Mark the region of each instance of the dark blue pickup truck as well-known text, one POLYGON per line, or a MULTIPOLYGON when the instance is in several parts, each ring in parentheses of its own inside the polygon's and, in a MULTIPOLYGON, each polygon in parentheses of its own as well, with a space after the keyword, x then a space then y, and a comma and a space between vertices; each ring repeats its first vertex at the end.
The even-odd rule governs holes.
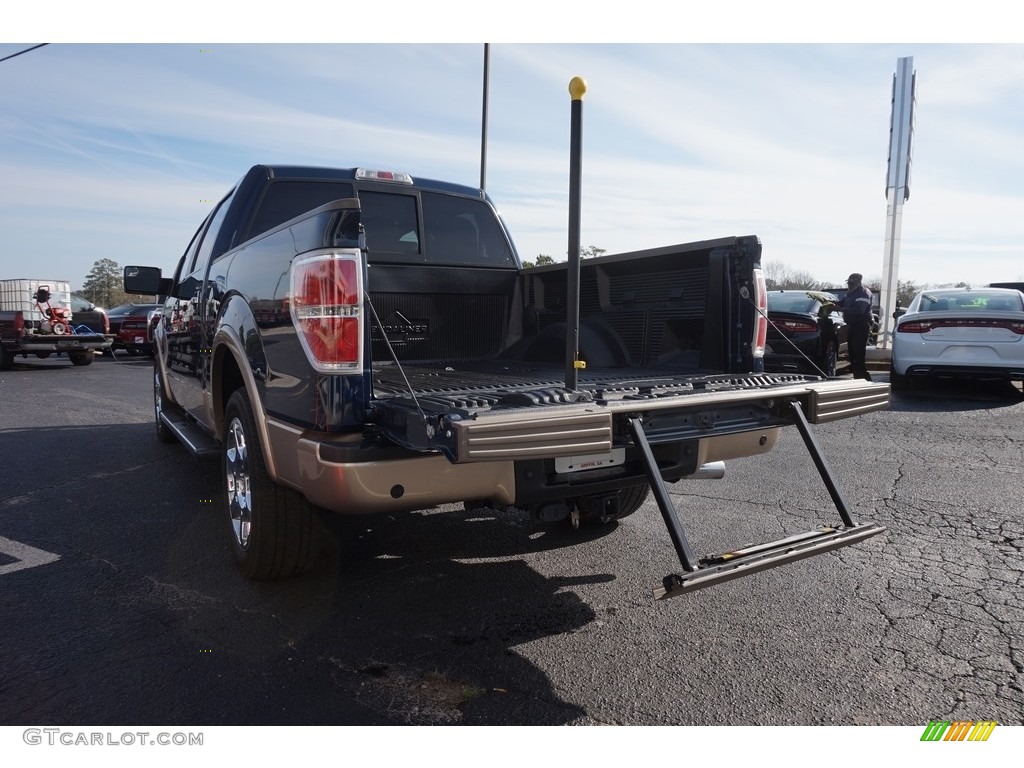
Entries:
POLYGON ((222 461, 225 504, 236 558, 246 575, 263 580, 300 572, 316 561, 319 513, 396 512, 452 503, 513 506, 546 521, 613 521, 636 511, 652 489, 684 568, 682 574, 666 577, 656 596, 670 596, 861 540, 884 529, 854 523, 807 425, 887 408, 889 393, 886 385, 762 371, 767 318, 758 238, 732 237, 587 259, 574 278, 565 263, 524 269, 499 214, 483 191, 395 172, 258 165, 250 170, 201 223, 170 278, 151 267, 125 267, 126 291, 166 297, 154 337, 156 352, 153 381, 157 436, 222 461), (721 475, 721 461, 768 452, 786 425, 796 425, 816 458, 844 523, 756 547, 699 558, 692 553, 665 486, 695 476, 721 475), (579 335, 578 354, 566 361, 568 328, 579 335))

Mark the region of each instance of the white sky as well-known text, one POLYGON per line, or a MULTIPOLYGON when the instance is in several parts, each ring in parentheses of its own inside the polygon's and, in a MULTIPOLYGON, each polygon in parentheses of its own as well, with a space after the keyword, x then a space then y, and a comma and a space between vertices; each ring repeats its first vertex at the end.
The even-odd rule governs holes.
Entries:
POLYGON ((28 12, 0 30, 0 58, 42 41, 51 45, 0 63, 0 277, 67 279, 77 288, 97 258, 171 268, 208 210, 252 164, 261 162, 386 168, 473 185, 479 184, 483 45, 490 39, 490 96, 486 189, 503 213, 523 259, 545 253, 563 259, 567 247, 569 80, 579 74, 589 82, 583 109, 582 243, 617 252, 730 235, 759 235, 765 258, 840 285, 851 270, 881 276, 886 212, 885 179, 892 80, 898 58, 911 55, 919 78, 910 195, 903 214, 899 277, 921 283, 1024 280, 1024 45, 1002 41, 1017 23, 973 3, 971 20, 950 3, 861 4, 854 18, 832 21, 817 3, 725 4, 695 14, 684 4, 570 4, 587 11, 552 11, 553 3, 525 2, 506 7, 469 2, 395 3, 372 9, 298 2, 271 21, 247 19, 242 30, 208 3, 167 6, 103 3, 28 12), (108 32, 105 18, 124 18, 124 31, 108 32), (235 44, 282 40, 299 44, 235 44))

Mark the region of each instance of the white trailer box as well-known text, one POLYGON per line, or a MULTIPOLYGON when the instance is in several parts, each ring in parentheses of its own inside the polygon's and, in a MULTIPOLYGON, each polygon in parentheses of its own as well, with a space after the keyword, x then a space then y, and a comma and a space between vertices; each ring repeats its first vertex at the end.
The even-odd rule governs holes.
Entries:
POLYGON ((42 322, 43 318, 42 314, 36 309, 35 294, 41 286, 46 286, 51 295, 50 305, 68 308, 70 315, 70 302, 71 294, 69 281, 38 279, 9 279, 0 281, 0 311, 22 311, 26 324, 42 322))

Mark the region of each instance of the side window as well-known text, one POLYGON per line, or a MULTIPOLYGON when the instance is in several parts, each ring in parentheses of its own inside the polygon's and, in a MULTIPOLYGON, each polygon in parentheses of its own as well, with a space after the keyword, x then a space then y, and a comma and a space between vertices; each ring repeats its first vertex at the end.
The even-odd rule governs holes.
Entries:
POLYGON ((174 276, 174 284, 176 285, 186 276, 190 273, 195 262, 201 235, 205 228, 210 216, 208 216, 196 231, 193 236, 185 252, 179 260, 174 276))
POLYGON ((192 260, 188 274, 192 274, 198 270, 205 270, 208 263, 220 230, 234 194, 233 189, 221 202, 215 211, 203 237, 196 256, 192 260))
POLYGON ((268 185, 245 239, 250 239, 308 211, 335 200, 355 197, 352 184, 341 182, 297 181, 276 181, 268 185))

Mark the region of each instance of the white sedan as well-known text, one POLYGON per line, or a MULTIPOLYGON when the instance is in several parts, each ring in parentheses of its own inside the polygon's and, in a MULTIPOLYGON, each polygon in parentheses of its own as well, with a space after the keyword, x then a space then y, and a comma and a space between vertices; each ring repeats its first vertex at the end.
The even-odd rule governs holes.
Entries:
POLYGON ((893 337, 890 382, 893 389, 905 388, 910 380, 936 376, 984 379, 1024 380, 1024 294, 1017 290, 998 288, 950 288, 925 290, 917 294, 905 313, 897 319, 893 337))

